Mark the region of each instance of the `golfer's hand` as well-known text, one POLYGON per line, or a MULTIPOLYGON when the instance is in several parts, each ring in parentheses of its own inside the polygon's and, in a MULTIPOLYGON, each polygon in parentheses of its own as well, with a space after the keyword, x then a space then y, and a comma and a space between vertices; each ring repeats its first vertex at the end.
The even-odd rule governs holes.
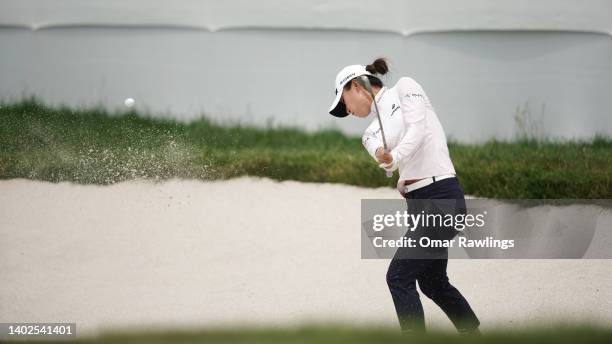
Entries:
POLYGON ((393 161, 392 155, 388 152, 384 152, 384 148, 382 147, 377 148, 375 155, 379 163, 382 163, 388 165, 392 163, 393 161))

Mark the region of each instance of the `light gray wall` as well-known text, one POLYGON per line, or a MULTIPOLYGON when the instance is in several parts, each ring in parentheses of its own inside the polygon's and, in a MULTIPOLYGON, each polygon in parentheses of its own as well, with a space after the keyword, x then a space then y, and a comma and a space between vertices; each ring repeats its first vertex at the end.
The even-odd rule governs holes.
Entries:
POLYGON ((519 132, 514 118, 518 107, 531 113, 531 132, 550 137, 585 138, 597 133, 612 135, 612 38, 604 34, 563 32, 481 31, 426 33, 405 36, 389 33, 360 32, 345 30, 233 30, 214 32, 193 29, 108 27, 70 27, 34 31, 16 28, 0 28, 0 46, 4 47, 0 63, 0 99, 16 99, 33 93, 50 104, 64 103, 75 106, 101 104, 111 109, 121 108, 125 97, 135 97, 137 109, 152 111, 155 115, 190 120, 202 113, 214 119, 262 125, 269 123, 293 125, 312 130, 335 126, 348 133, 359 135, 370 121, 353 118, 337 119, 326 114, 333 96, 335 74, 346 64, 368 63, 378 56, 389 57, 392 73, 384 81, 392 85, 400 76, 411 76, 421 84, 429 95, 449 137, 466 142, 482 141, 491 138, 512 138, 519 132))
POLYGON ((135 26, 192 28, 211 31, 251 28, 284 29, 337 29, 385 32, 400 34, 407 36, 415 33, 466 30, 561 30, 612 34, 612 2, 608 0, 494 0, 427 0, 377 0, 375 4, 368 0, 169 0, 0 0, 0 26, 14 26, 36 30, 56 27, 95 26, 117 27, 124 25, 135 26))

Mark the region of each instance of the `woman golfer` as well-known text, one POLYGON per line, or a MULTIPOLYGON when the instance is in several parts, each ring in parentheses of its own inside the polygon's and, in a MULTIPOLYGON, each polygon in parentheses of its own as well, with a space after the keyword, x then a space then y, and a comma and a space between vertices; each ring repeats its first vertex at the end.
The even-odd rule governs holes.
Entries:
MULTIPOLYGON (((384 75, 388 70, 386 60, 379 58, 369 65, 351 65, 344 68, 337 74, 335 81, 336 96, 329 111, 332 116, 345 117, 350 114, 360 118, 373 118, 372 122, 365 131, 362 142, 369 154, 387 171, 399 170, 398 191, 407 199, 454 199, 464 202, 464 193, 458 181, 454 167, 449 156, 445 134, 432 105, 422 87, 413 78, 403 77, 391 88, 386 87, 376 75, 384 75), (365 75, 368 79, 374 99, 373 100, 367 86, 357 78, 365 75), (382 131, 386 139, 387 146, 385 151, 382 131), (380 116, 380 122, 376 115, 376 105, 380 116)), ((457 289, 450 284, 446 272, 448 259, 446 254, 442 258, 428 259, 402 259, 396 255, 389 265, 386 277, 402 331, 406 333, 425 331, 425 324, 423 310, 416 288, 417 280, 421 292, 435 302, 446 314, 460 333, 465 334, 469 333, 478 334, 479 320, 466 300, 457 289)))

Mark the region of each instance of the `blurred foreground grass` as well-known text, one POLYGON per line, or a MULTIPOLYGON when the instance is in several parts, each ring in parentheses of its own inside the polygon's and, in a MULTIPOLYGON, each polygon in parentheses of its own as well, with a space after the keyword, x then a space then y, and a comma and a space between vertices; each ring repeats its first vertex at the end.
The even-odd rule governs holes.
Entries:
POLYGON ((294 328, 260 329, 238 329, 206 330, 198 331, 192 330, 165 332, 158 331, 146 332, 120 332, 103 334, 99 336, 65 341, 67 343, 219 343, 373 343, 440 343, 448 344, 457 343, 515 343, 519 344, 542 343, 560 344, 595 343, 612 343, 612 330, 602 328, 579 326, 561 326, 542 329, 533 329, 509 332, 499 330, 486 332, 480 337, 468 336, 464 337, 448 332, 429 332, 425 335, 402 336, 398 330, 380 328, 353 328, 341 326, 305 326, 294 328))
MULTIPOLYGON (((139 178, 161 180, 174 177, 206 180, 225 179, 243 175, 268 177, 278 180, 342 183, 369 187, 395 186, 398 174, 389 180, 364 149, 359 137, 347 137, 335 129, 309 133, 291 128, 257 128, 238 125, 222 126, 203 118, 186 124, 169 120, 154 119, 134 113, 110 113, 98 108, 78 110, 62 107, 48 107, 32 98, 21 102, 0 104, 0 179, 25 178, 57 182, 66 181, 88 184, 107 184, 139 178)), ((597 137, 591 141, 547 142, 525 140, 518 142, 493 141, 476 145, 449 143, 452 159, 466 194, 498 198, 612 198, 612 138, 597 137)))

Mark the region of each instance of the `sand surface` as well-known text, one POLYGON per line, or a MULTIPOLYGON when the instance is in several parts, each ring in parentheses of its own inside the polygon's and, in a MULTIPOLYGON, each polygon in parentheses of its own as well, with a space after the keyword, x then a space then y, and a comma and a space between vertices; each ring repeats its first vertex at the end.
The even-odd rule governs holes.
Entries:
MULTIPOLYGON (((244 176, 234 180, 212 182, 172 180, 161 183, 142 181, 120 183, 110 186, 87 186, 64 183, 57 184, 19 179, 0 181, 0 322, 76 322, 79 334, 88 334, 112 327, 165 326, 225 326, 236 325, 275 326, 307 322, 397 326, 393 304, 384 279, 389 260, 360 260, 360 198, 400 198, 397 190, 389 188, 369 189, 345 185, 283 182, 244 176)), ((561 321, 592 321, 604 324, 612 323, 612 260, 450 260, 448 270, 451 281, 467 298, 481 320, 483 330, 497 326, 517 328, 538 322, 561 321)), ((452 330, 452 324, 434 303, 422 295, 428 326, 452 330)))

